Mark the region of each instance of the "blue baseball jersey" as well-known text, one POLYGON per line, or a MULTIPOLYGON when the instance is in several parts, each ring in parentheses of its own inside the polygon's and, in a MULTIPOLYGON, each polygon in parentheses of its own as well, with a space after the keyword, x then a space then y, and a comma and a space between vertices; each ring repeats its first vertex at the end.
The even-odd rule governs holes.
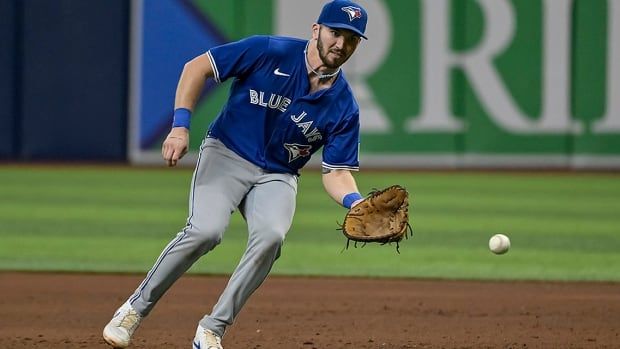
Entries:
POLYGON ((273 36, 253 36, 239 41, 212 48, 207 53, 213 67, 216 81, 221 82, 233 77, 229 99, 209 128, 208 135, 219 139, 230 149, 245 159, 269 172, 297 174, 315 152, 323 146, 323 167, 330 169, 358 170, 359 166, 358 154, 359 148, 359 108, 342 71, 330 88, 310 93, 310 85, 305 58, 305 51, 308 41, 299 39, 273 36))

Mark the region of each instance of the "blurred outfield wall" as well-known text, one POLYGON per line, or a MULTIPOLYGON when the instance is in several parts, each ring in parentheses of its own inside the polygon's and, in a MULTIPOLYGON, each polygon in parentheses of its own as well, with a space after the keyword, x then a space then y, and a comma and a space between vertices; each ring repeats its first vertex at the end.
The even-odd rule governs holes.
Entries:
MULTIPOLYGON (((362 108, 362 167, 487 167, 620 168, 620 0, 360 0, 371 15, 368 31, 369 41, 364 41, 345 69, 362 108)), ((310 28, 325 0, 36 0, 0 0, 0 160, 74 159, 123 161, 126 153, 132 163, 161 163, 158 147, 170 126, 176 84, 184 62, 213 46, 253 34, 276 34, 309 37, 310 28)), ((192 128, 192 146, 195 150, 226 97, 229 82, 218 86, 209 84, 199 104, 192 128)), ((190 156, 184 163, 190 165, 195 156, 190 156)))
POLYGON ((0 160, 22 161, 51 160, 126 161, 127 118, 128 42, 130 5, 126 0, 0 0, 0 160))
MULTIPOLYGON (((362 166, 417 167, 530 167, 589 168, 593 167, 620 168, 620 2, 613 0, 359 0, 369 11, 368 41, 363 42, 345 69, 362 109, 362 166)), ((291 0, 225 1, 146 0, 134 3, 133 16, 134 82, 132 104, 131 160, 136 163, 159 161, 159 146, 170 125, 176 82, 185 61, 217 44, 254 34, 274 34, 307 37, 324 1, 291 0)), ((226 97, 229 83, 218 86, 210 85, 199 105, 192 126, 192 145, 196 149, 210 121, 215 117, 226 97)))

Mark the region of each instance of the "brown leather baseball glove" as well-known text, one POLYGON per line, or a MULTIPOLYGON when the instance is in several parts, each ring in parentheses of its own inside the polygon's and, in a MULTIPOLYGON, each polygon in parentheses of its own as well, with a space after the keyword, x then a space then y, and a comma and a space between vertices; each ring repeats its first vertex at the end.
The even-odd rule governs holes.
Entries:
POLYGON ((344 222, 340 227, 347 239, 347 249, 350 241, 354 241, 357 248, 357 242, 367 243, 370 242, 377 242, 383 244, 396 243, 397 252, 399 252, 399 243, 404 237, 408 238, 408 231, 413 236, 413 231, 409 222, 408 211, 409 203, 407 190, 403 187, 399 185, 394 185, 382 190, 376 190, 370 193, 369 196, 349 210, 345 217, 344 222))

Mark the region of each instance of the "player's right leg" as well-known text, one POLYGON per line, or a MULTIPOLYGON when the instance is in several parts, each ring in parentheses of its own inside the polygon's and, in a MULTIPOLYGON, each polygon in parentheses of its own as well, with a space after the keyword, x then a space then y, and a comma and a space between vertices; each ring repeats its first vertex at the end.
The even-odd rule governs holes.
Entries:
POLYGON ((211 330, 214 334, 220 337, 224 336, 226 328, 231 325, 244 305, 251 295, 264 281, 280 253, 285 236, 290 228, 295 210, 297 183, 296 177, 288 174, 272 174, 261 175, 242 204, 241 210, 247 222, 249 235, 246 249, 237 267, 231 276, 227 285, 213 309, 212 313, 204 317, 199 323, 202 328, 211 330))
POLYGON ((189 203, 189 216, 186 227, 166 246, 145 278, 133 294, 119 310, 104 329, 104 340, 118 349, 127 347, 135 330, 143 318, 148 315, 157 302, 175 281, 184 273, 203 255, 219 244, 228 225, 230 217, 251 187, 260 169, 237 156, 216 140, 208 138, 203 143, 197 165, 192 180, 189 203))

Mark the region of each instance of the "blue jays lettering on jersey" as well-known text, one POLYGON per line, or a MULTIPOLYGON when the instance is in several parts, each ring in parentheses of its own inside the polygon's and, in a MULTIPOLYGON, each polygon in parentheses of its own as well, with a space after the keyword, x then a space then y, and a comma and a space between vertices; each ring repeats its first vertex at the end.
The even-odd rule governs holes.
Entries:
POLYGON ((273 36, 254 36, 239 41, 212 48, 207 53, 213 67, 216 81, 221 82, 234 77, 227 103, 209 128, 209 137, 217 138, 229 148, 247 160, 269 172, 280 172, 298 174, 298 170, 306 164, 312 154, 322 147, 323 166, 330 169, 357 170, 359 166, 358 157, 359 131, 359 108, 342 71, 330 88, 310 93, 310 85, 305 60, 305 50, 309 41, 299 39, 273 36))

